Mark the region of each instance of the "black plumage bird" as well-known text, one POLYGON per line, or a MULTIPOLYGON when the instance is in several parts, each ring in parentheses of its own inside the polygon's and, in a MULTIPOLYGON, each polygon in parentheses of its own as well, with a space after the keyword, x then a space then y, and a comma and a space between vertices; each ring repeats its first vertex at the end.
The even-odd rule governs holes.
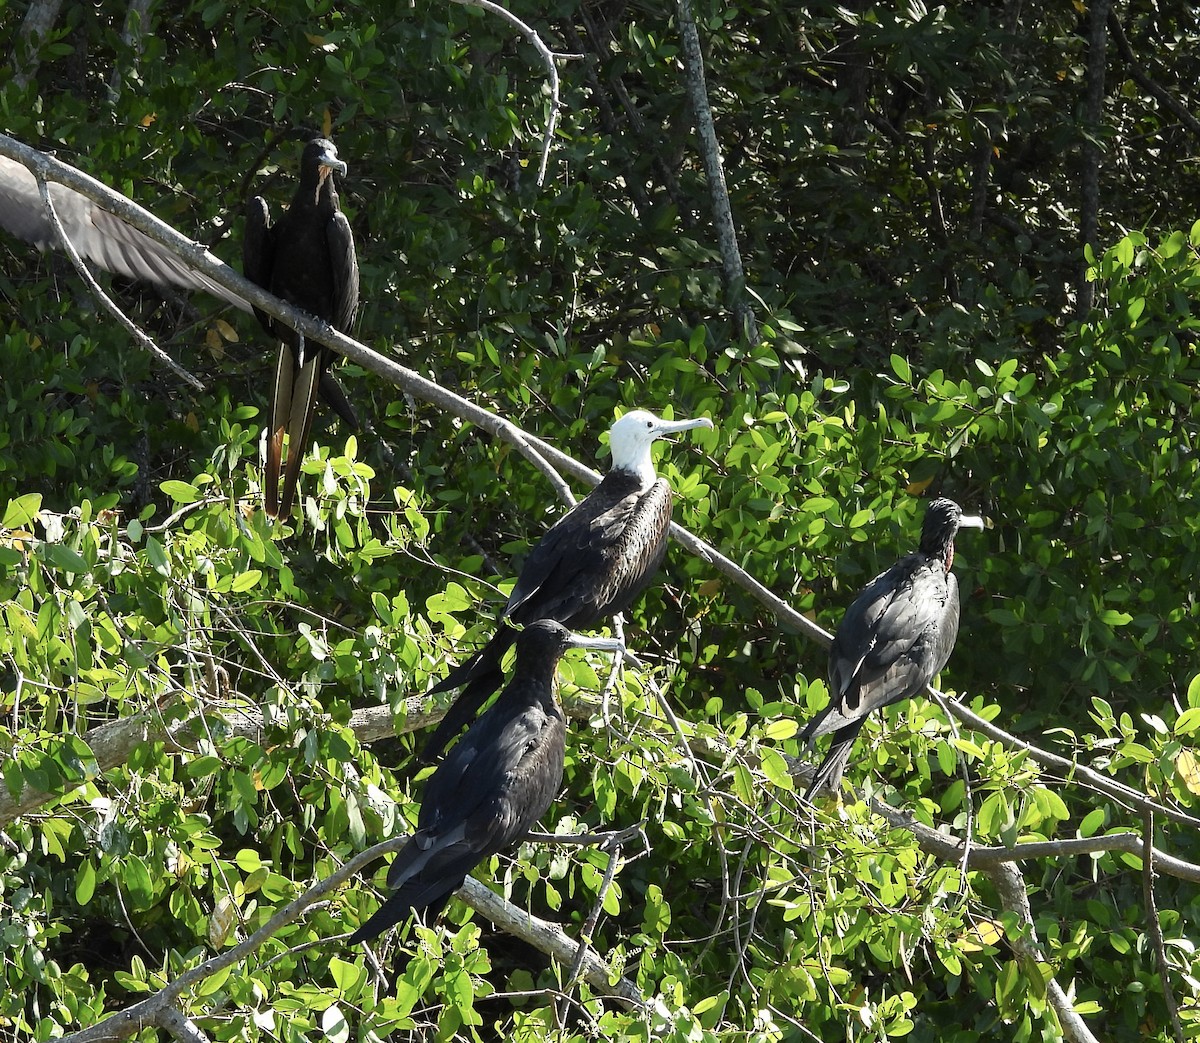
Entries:
POLYGON ((906 555, 868 584, 847 610, 831 645, 829 665, 830 704, 802 730, 801 737, 807 741, 833 732, 833 743, 808 786, 804 797, 810 798, 825 786, 836 791, 855 740, 869 712, 921 692, 945 665, 954 646, 959 626, 959 597, 956 577, 951 573, 955 538, 960 526, 983 527, 982 519, 963 515, 958 505, 947 498, 932 500, 927 509, 918 550, 906 555))
POLYGON ((525 624, 541 618, 557 620, 574 630, 589 629, 625 610, 649 583, 665 556, 672 495, 668 482, 656 477, 651 457, 652 442, 666 435, 712 424, 709 419, 666 421, 645 410, 633 410, 614 422, 610 432, 612 467, 592 492, 558 521, 529 553, 489 643, 430 690, 432 695, 466 685, 424 748, 421 758, 431 762, 503 682, 502 660, 517 633, 508 621, 525 624))
MULTIPOLYGON (((243 267, 246 277, 265 289, 347 334, 358 310, 359 272, 353 236, 348 220, 340 210, 333 174, 347 172, 331 141, 318 137, 307 144, 301 157, 300 182, 289 208, 273 225, 267 203, 260 195, 249 201, 243 249, 243 267)), ((287 515, 291 510, 319 390, 351 429, 358 426, 353 410, 341 389, 327 371, 336 354, 319 344, 307 348, 303 336, 256 308, 255 313, 265 330, 279 339, 264 479, 265 507, 271 516, 287 515), (286 465, 281 464, 285 432, 289 441, 286 465), (278 489, 282 466, 284 470, 282 492, 278 489)))
POLYGON ((481 715, 428 780, 419 813, 417 831, 390 866, 386 882, 394 892, 350 938, 352 943, 371 939, 416 912, 435 918, 477 863, 518 843, 547 811, 561 785, 564 765, 566 722, 554 696, 556 665, 567 648, 582 647, 615 650, 620 644, 613 639, 579 637, 554 620, 539 620, 525 627, 516 637, 516 663, 512 680, 487 712, 481 715))
MULTIPOLYGON (((70 241, 82 258, 103 269, 133 280, 192 290, 203 290, 246 311, 250 310, 249 302, 189 266, 172 252, 80 193, 61 184, 50 182, 49 191, 56 212, 70 241)), ((0 227, 41 250, 60 246, 45 209, 34 174, 22 164, 0 155, 0 227)))

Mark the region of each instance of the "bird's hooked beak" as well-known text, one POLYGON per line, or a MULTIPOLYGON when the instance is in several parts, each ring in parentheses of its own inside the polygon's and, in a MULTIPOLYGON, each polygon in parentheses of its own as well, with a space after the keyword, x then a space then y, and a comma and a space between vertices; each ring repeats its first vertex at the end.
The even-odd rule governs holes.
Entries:
POLYGON ((620 639, 611 637, 590 637, 572 632, 567 641, 567 648, 581 648, 618 653, 625 651, 625 645, 620 639))
POLYGON ((707 416, 694 419, 672 420, 658 419, 653 432, 654 438, 662 438, 685 431, 698 428, 706 428, 711 429, 715 426, 707 416))
POLYGON ((978 515, 964 515, 959 518, 959 528, 970 528, 985 529, 993 527, 991 520, 978 515))
POLYGON ((322 187, 326 179, 334 173, 344 176, 349 172, 346 163, 340 160, 334 152, 326 151, 320 155, 318 162, 318 179, 316 196, 319 196, 322 187))

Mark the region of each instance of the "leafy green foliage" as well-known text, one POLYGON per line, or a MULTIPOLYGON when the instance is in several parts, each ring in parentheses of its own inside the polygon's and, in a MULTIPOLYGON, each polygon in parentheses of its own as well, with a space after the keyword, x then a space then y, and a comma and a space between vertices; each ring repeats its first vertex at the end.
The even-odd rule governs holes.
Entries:
MULTIPOLYGON (((538 55, 502 20, 460 5, 420 11, 364 2, 250 6, 211 0, 154 8, 136 46, 108 8, 72 6, 38 47, 35 81, 0 83, 3 128, 73 161, 235 261, 246 197, 288 198, 299 150, 290 130, 328 124, 351 168, 340 192, 358 238, 365 293, 358 336, 602 468, 613 410, 636 405, 717 422, 657 454, 681 520, 806 614, 833 628, 855 591, 913 543, 927 491, 985 511, 996 527, 957 544, 964 610, 959 647, 941 681, 1009 730, 1194 812, 1200 787, 1197 634, 1196 297, 1200 235, 1183 176, 1196 144, 1122 68, 1112 67, 1103 128, 1080 124, 1084 37, 1073 8, 699 5, 712 103, 762 341, 743 343, 731 318, 683 88, 672 5, 513 8, 579 61, 561 63, 564 105, 545 187, 533 183, 548 106, 538 55), (1078 248, 1077 148, 1090 132, 1103 137, 1104 248, 1078 248), (1097 310, 1076 322, 1074 301, 1085 262, 1097 289, 1097 310)), ((522 555, 562 510, 521 455, 348 365, 341 377, 371 429, 352 436, 321 419, 296 518, 273 529, 256 507, 270 349, 251 317, 109 280, 121 304, 208 386, 200 395, 168 378, 90 303, 61 261, 5 240, 0 289, 0 709, 0 840, 0 1037, 51 1039, 127 1006, 240 940, 366 845, 413 826, 423 783, 407 736, 366 742, 358 713, 385 705, 402 721, 408 700, 486 636, 522 555)), ((647 852, 625 851, 591 945, 657 1006, 648 1021, 575 982, 563 1037, 1060 1039, 1045 987, 1052 975, 1103 1039, 1169 1038, 1138 858, 1115 852, 1021 862, 1045 963, 1032 969, 1013 948, 1023 930, 985 875, 933 856, 868 808, 872 795, 905 807, 916 821, 986 846, 1142 831, 1141 815, 949 721, 924 698, 891 708, 866 724, 849 774, 861 797, 808 812, 791 776, 801 726, 826 703, 824 652, 789 634, 733 583, 674 548, 662 580, 633 610, 628 633, 649 668, 626 673, 600 714, 606 663, 569 656, 560 675, 574 718, 563 794, 545 825, 567 833, 646 823, 647 852), (675 707, 690 753, 660 710, 660 694, 675 707)), ((453 902, 441 927, 410 926, 383 950, 390 991, 361 952, 325 940, 369 916, 384 885, 382 865, 180 1000, 211 1039, 547 1038, 567 971, 453 902)), ((580 935, 609 868, 606 852, 529 843, 479 870, 517 904, 580 935)), ((1138 53, 1194 111, 1197 42, 1190 12, 1178 4, 1120 12, 1138 53)), ((1197 1022, 1196 886, 1161 874, 1154 883, 1171 984, 1190 1032, 1197 1022)), ((1157 818, 1155 843, 1200 862, 1196 833, 1157 818)))

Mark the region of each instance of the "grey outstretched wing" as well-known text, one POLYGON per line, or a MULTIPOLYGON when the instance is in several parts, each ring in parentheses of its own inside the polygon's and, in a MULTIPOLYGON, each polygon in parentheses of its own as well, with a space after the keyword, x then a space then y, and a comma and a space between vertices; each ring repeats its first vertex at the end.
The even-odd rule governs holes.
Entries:
MULTIPOLYGON (((58 183, 50 183, 50 195, 67 236, 82 257, 101 268, 133 280, 172 286, 188 290, 202 290, 249 312, 250 306, 243 298, 191 267, 169 250, 78 192, 58 183)), ((23 165, 0 155, 0 226, 19 238, 41 249, 60 247, 44 207, 34 174, 23 165)))

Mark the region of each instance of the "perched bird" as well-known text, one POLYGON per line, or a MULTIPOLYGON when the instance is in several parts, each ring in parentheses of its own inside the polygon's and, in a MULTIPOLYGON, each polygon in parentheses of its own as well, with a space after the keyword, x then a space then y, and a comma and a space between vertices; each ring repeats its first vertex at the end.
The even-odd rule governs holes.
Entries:
POLYGON ((847 610, 831 645, 829 667, 830 704, 801 731, 801 739, 810 740, 833 732, 833 743, 808 786, 804 796, 809 799, 823 787, 837 790, 855 739, 869 713, 878 708, 908 698, 922 691, 946 664, 955 643, 959 624, 959 599, 957 581, 951 570, 954 554, 954 539, 960 527, 984 527, 981 518, 963 515, 959 506, 948 498, 934 499, 927 508, 918 550, 905 556, 870 582, 847 610))
MULTIPOLYGON (((82 194, 62 184, 51 182, 48 189, 56 212, 72 245, 85 261, 130 280, 187 290, 202 290, 249 313, 252 309, 250 302, 190 266, 177 255, 82 194)), ((20 163, 0 155, 0 227, 42 250, 60 246, 40 195, 34 174, 20 163)), ((320 394, 353 426, 357 426, 352 408, 331 373, 324 372, 320 379, 320 394)))
MULTIPOLYGON (((243 252, 243 271, 251 281, 345 333, 350 331, 358 308, 359 272, 351 226, 339 207, 333 174, 347 171, 331 141, 317 137, 306 144, 301 158, 300 183, 288 210, 272 225, 269 208, 262 196, 253 197, 248 206, 243 252)), ((346 423, 356 429, 357 419, 344 393, 327 371, 336 354, 319 344, 307 349, 303 335, 255 308, 255 313, 264 329, 279 340, 264 479, 266 511, 272 516, 287 515, 291 510, 319 389, 346 423), (285 432, 290 441, 281 494, 279 484, 285 432)))
POLYGON ((611 468, 600 483, 548 531, 527 557, 490 642, 431 689, 431 695, 466 685, 422 751, 422 758, 431 763, 503 681, 502 660, 517 633, 508 621, 525 624, 541 618, 557 620, 574 630, 589 629, 625 610, 645 588, 665 558, 672 494, 668 482, 655 476, 650 449, 656 439, 693 428, 714 426, 709 419, 666 421, 644 410, 633 410, 614 422, 610 432, 611 468))
MULTIPOLYGON (((247 301, 189 266, 172 252, 80 193, 61 184, 50 182, 49 191, 56 212, 70 241, 80 256, 101 268, 129 279, 192 290, 201 289, 244 310, 251 310, 247 301)), ((43 203, 34 174, 22 164, 0 155, 0 227, 41 250, 60 246, 43 203)))
POLYGON ((575 646, 617 651, 621 645, 614 639, 579 637, 554 620, 544 619, 530 623, 516 637, 516 667, 511 681, 491 708, 479 717, 429 779, 419 813, 417 831, 390 866, 386 882, 394 893, 349 939, 352 943, 371 939, 416 912, 434 918, 478 863, 520 841, 548 809, 561 785, 564 765, 566 722, 554 696, 556 666, 565 650, 575 646))

